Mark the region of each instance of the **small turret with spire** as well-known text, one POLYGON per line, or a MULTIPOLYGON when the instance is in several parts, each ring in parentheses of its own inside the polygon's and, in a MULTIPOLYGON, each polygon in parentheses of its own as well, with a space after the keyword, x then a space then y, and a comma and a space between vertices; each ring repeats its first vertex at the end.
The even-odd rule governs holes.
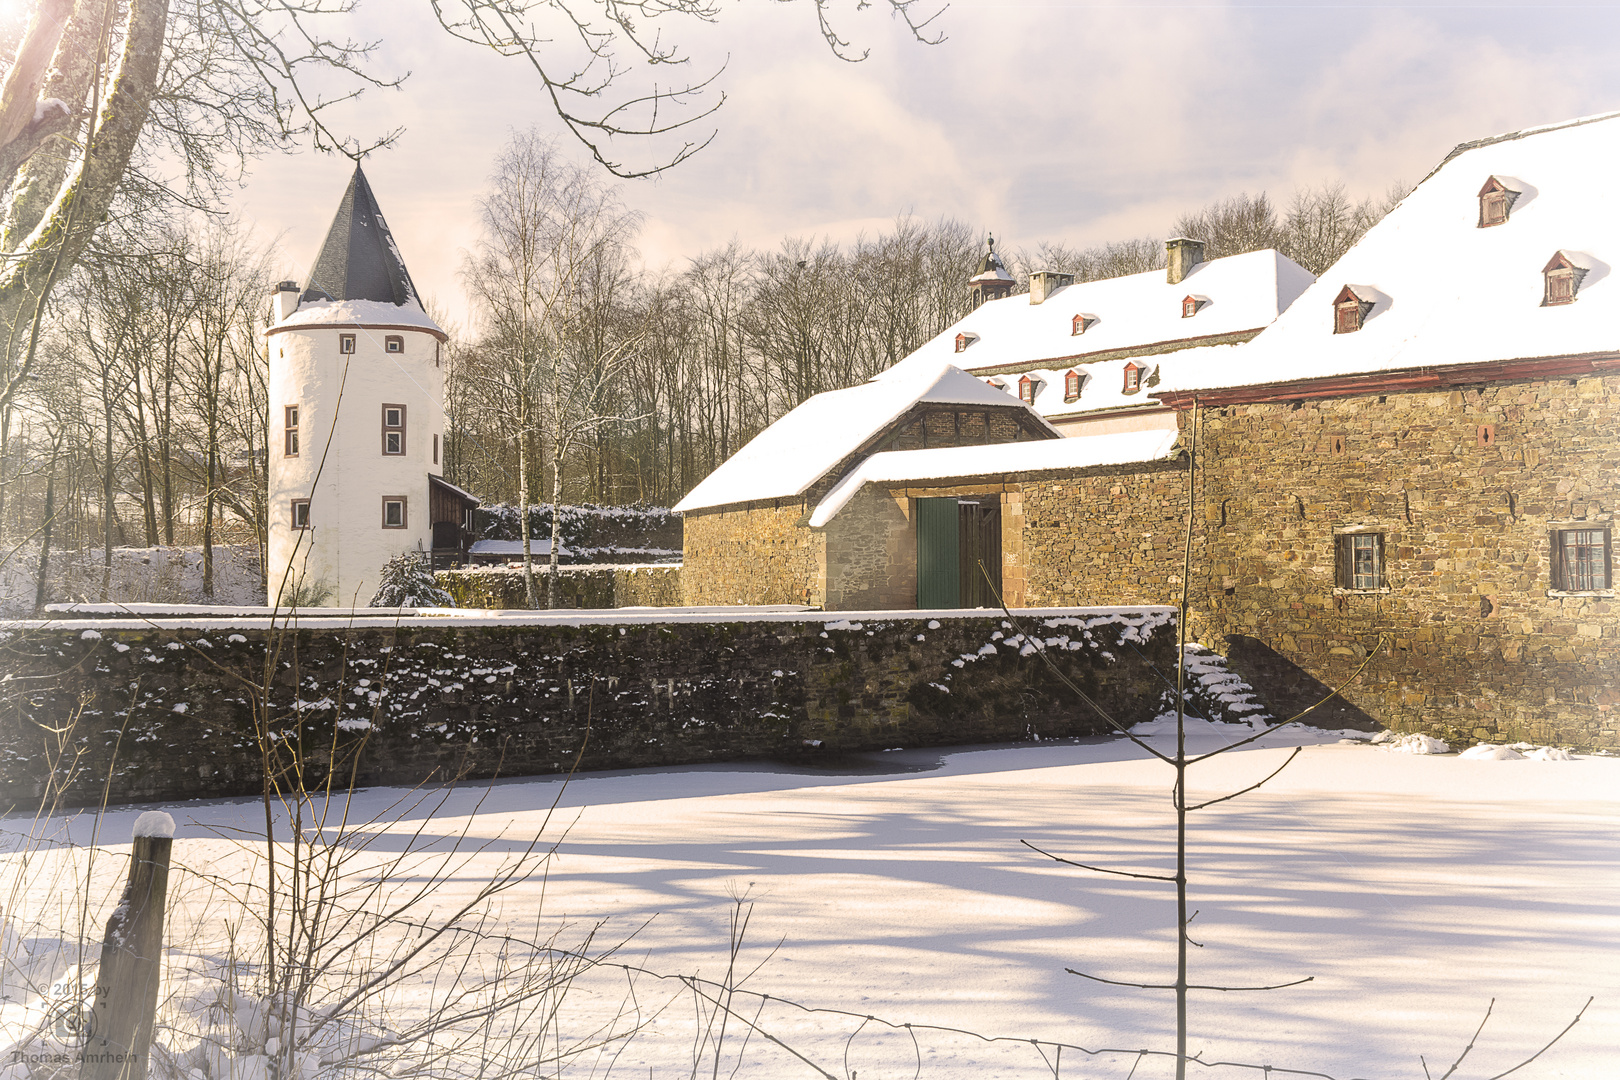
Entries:
POLYGON ((980 261, 974 276, 970 278, 969 285, 972 307, 976 308, 987 301, 1003 298, 1011 294, 1016 282, 995 250, 993 234, 987 238, 987 251, 980 261))

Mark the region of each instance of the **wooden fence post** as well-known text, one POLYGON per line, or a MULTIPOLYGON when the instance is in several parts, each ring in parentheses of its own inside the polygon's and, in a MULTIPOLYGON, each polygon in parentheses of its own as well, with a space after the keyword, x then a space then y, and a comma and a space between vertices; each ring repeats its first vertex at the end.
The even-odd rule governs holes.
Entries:
POLYGON ((129 879, 120 902, 107 921, 86 1041, 80 1051, 82 1080, 146 1080, 161 972, 165 900, 174 829, 173 819, 164 812, 146 812, 139 817, 134 825, 129 879))

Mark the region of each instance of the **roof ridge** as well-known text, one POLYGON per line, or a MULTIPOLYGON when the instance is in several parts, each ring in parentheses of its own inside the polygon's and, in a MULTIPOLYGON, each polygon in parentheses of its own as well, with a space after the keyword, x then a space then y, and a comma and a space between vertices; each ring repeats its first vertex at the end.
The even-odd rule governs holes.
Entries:
POLYGON ((1486 146, 1565 129, 1573 128, 1620 118, 1620 111, 1611 111, 1530 128, 1490 136, 1457 144, 1419 183, 1426 181, 1454 158, 1466 152, 1486 146))

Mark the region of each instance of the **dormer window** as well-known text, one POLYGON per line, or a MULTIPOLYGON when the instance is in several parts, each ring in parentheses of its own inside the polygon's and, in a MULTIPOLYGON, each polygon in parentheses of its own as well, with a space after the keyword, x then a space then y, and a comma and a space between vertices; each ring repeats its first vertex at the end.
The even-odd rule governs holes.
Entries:
POLYGON ((1064 399, 1067 404, 1079 400, 1082 378, 1078 371, 1071 369, 1065 375, 1065 386, 1064 399))
POLYGON ((1182 318, 1194 317, 1202 307, 1210 303, 1207 297, 1189 294, 1182 300, 1182 318))
POLYGON ((956 335, 955 340, 955 352, 960 353, 966 351, 969 346, 978 340, 978 335, 970 333, 964 332, 956 335))
POLYGON ((1030 406, 1034 405, 1036 394, 1042 381, 1027 374, 1020 378, 1018 385, 1020 399, 1030 406))
POLYGON ((1575 253, 1561 250, 1556 253, 1543 269, 1545 285, 1543 306, 1554 306, 1572 303, 1576 297, 1582 280, 1589 269, 1575 253))
POLYGON ((1356 332, 1362 328, 1366 318, 1374 306, 1374 302, 1362 294, 1367 290, 1358 291, 1355 286, 1345 285, 1334 300, 1334 334, 1340 334, 1356 332))
POLYGON ((1509 178, 1494 175, 1489 177, 1478 193, 1479 203, 1479 215, 1478 226, 1482 228, 1503 224, 1507 221, 1514 202, 1521 193, 1516 187, 1509 183, 1509 178))
POLYGON ((1072 336, 1078 336, 1084 333, 1097 319, 1097 316, 1081 313, 1073 316, 1072 325, 1072 336))
POLYGON ((1142 372, 1146 369, 1132 361, 1125 366, 1123 373, 1123 393, 1135 393, 1141 389, 1142 372))

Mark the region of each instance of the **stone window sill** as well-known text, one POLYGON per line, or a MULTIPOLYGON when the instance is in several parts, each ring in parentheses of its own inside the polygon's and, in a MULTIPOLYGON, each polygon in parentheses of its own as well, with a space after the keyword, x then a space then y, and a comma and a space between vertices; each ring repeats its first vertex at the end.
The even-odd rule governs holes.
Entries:
POLYGON ((1550 589, 1544 594, 1549 598, 1614 598, 1617 594, 1615 589, 1575 591, 1569 591, 1550 589))
POLYGON ((1338 596, 1373 595, 1380 595, 1387 594, 1392 591, 1391 587, 1386 586, 1375 589, 1357 589, 1337 587, 1333 588, 1333 595, 1338 596))

